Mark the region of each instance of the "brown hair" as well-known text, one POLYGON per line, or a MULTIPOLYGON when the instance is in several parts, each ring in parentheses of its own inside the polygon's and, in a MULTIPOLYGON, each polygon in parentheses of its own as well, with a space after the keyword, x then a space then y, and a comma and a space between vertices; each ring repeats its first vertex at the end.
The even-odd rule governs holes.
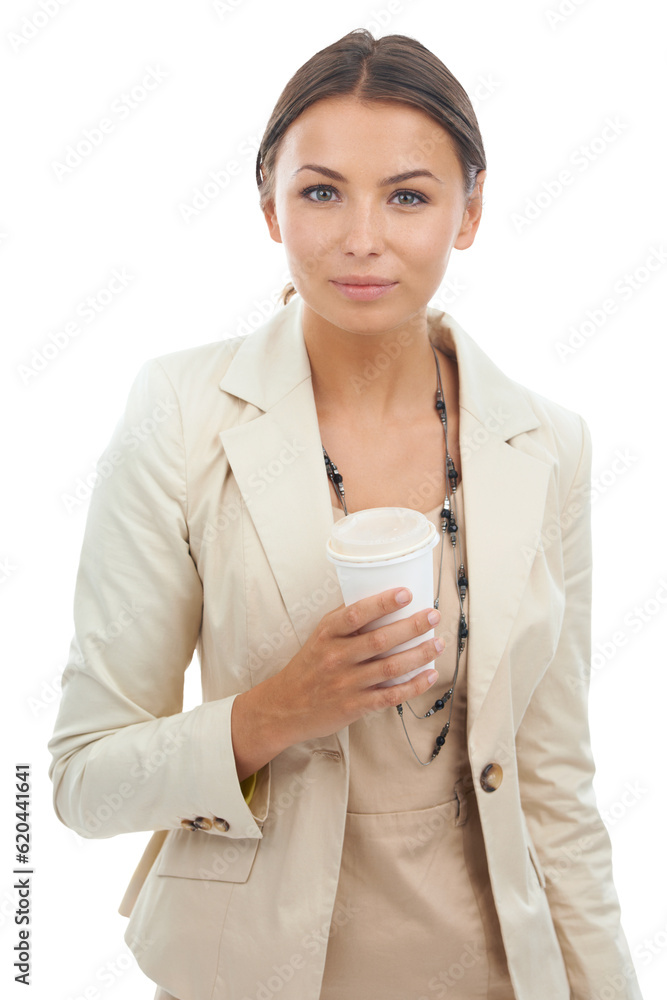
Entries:
MULTIPOLYGON (((316 53, 296 71, 284 88, 274 108, 261 141, 256 160, 256 177, 262 212, 275 195, 274 167, 282 138, 289 127, 302 112, 319 100, 340 95, 351 95, 363 102, 377 101, 401 103, 422 110, 447 132, 452 139, 465 181, 464 197, 469 198, 475 186, 477 174, 486 168, 486 158, 478 122, 467 93, 439 58, 413 37, 398 34, 388 35, 376 40, 368 30, 358 28, 316 53)), ((291 282, 280 293, 285 305, 297 290, 291 282)))

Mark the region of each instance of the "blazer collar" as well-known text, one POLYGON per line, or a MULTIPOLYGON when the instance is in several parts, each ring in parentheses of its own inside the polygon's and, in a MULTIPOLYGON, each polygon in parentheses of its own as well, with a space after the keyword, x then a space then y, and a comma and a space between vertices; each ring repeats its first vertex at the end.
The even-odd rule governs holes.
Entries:
MULTIPOLYGON (((219 385, 221 389, 266 411, 270 410, 301 383, 311 378, 311 370, 302 330, 303 299, 296 294, 285 307, 243 340, 219 385)), ((459 408, 465 410, 492 433, 507 441, 516 434, 539 426, 539 421, 520 385, 504 374, 491 359, 447 312, 427 307, 427 328, 430 341, 448 355, 457 358, 459 378, 459 408)))
MULTIPOLYGON (((506 376, 447 313, 429 307, 427 315, 429 340, 457 358, 459 378, 459 441, 465 524, 464 550, 468 575, 467 721, 469 741, 476 730, 487 741, 504 739, 507 731, 500 729, 512 715, 509 663, 502 659, 540 541, 553 465, 515 446, 516 436, 541 425, 524 388, 506 376), (512 489, 512 505, 504 503, 507 490, 512 489)), ((281 593, 289 620, 300 643, 304 644, 323 615, 344 603, 334 567, 326 560, 325 545, 334 519, 309 365, 301 324, 302 300, 297 296, 253 333, 245 335, 219 385, 221 390, 246 402, 255 412, 234 412, 229 424, 218 436, 281 593)), ((346 755, 349 735, 347 726, 336 735, 346 755)), ((541 664, 524 664, 526 685, 541 664)))

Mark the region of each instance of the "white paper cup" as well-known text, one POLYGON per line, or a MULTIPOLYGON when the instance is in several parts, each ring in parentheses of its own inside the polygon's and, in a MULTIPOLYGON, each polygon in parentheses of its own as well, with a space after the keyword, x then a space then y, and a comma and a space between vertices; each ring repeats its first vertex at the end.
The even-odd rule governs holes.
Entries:
MULTIPOLYGON (((335 523, 326 548, 327 559, 335 565, 340 586, 346 606, 389 589, 403 587, 408 588, 413 596, 410 603, 361 627, 358 632, 366 632, 412 615, 416 611, 433 605, 434 578, 431 552, 438 541, 438 532, 430 520, 421 513, 410 508, 385 507, 367 509, 350 514, 335 523)), ((383 658, 420 644, 434 636, 434 628, 399 644, 374 658, 383 658)), ((400 676, 380 682, 378 686, 391 686, 408 680, 433 666, 433 660, 400 676)))

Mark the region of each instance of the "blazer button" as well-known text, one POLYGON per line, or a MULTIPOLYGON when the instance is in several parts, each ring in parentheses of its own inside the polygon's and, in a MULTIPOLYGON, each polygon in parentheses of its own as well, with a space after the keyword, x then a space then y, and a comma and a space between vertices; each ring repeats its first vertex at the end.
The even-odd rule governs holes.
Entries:
POLYGON ((223 832, 228 831, 230 827, 228 822, 224 819, 219 817, 214 817, 213 822, 213 826, 217 829, 223 832))
POLYGON ((208 818, 199 816, 193 820, 185 819, 181 820, 181 826, 191 831, 204 830, 210 830, 212 827, 212 822, 208 818))
POLYGON ((499 787, 503 779, 503 772, 501 766, 496 763, 489 763, 483 770, 480 777, 480 783, 483 790, 487 792, 493 792, 499 787))

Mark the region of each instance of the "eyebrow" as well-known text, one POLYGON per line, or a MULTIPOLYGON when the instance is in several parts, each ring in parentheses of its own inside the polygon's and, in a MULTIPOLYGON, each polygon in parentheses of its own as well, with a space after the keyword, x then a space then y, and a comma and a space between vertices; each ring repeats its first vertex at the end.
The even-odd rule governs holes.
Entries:
MULTIPOLYGON (((378 182, 378 187, 382 187, 406 181, 415 177, 430 177, 440 184, 444 183, 430 171, 425 169, 417 169, 387 177, 378 182)), ((336 171, 321 165, 313 164, 306 164, 297 169, 292 175, 292 178, 301 171, 308 169, 321 173, 333 179, 344 183, 348 183, 347 179, 343 175, 336 171)))

